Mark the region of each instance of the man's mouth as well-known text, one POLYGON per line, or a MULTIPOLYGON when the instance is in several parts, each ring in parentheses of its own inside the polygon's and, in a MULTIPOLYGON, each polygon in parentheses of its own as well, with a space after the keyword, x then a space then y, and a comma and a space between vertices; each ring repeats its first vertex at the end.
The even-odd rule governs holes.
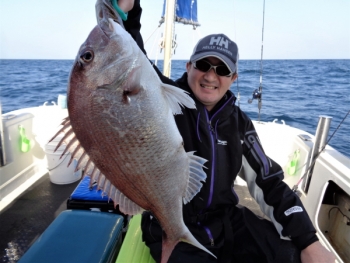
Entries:
POLYGON ((207 89, 213 90, 217 88, 218 87, 213 86, 209 86, 201 84, 200 85, 201 87, 207 89))

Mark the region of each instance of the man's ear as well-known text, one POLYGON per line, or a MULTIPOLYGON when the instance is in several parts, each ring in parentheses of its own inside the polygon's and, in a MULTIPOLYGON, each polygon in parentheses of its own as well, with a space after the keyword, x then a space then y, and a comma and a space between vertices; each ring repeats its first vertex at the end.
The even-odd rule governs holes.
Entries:
POLYGON ((189 60, 186 64, 186 68, 187 72, 188 73, 191 67, 192 64, 189 60))
POLYGON ((236 73, 232 75, 232 84, 238 77, 238 73, 236 73))

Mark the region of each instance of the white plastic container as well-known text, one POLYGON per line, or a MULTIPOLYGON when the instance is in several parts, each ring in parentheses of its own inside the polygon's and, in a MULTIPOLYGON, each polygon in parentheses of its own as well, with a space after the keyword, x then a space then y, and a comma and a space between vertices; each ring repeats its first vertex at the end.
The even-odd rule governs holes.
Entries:
POLYGON ((71 157, 71 153, 67 152, 60 158, 66 146, 62 145, 55 151, 54 151, 58 143, 62 137, 55 137, 54 141, 50 142, 45 145, 45 151, 47 159, 49 173, 50 181, 56 184, 67 184, 75 182, 81 178, 82 174, 81 169, 74 173, 77 163, 78 162, 74 159, 68 168, 67 166, 71 157))
POLYGON ((57 101, 57 105, 62 109, 66 109, 67 107, 67 96, 63 94, 59 94, 58 97, 57 101))

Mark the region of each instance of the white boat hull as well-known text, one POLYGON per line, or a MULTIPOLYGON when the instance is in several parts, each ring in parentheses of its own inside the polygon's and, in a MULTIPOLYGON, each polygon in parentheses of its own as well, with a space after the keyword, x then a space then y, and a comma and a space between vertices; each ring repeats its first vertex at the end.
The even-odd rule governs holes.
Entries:
MULTIPOLYGON (((62 109, 55 105, 17 110, 3 115, 3 129, 6 160, 6 165, 0 168, 1 175, 0 188, 0 212, 35 182, 48 172, 47 163, 47 157, 45 153, 45 146, 58 129, 59 125, 68 114, 66 109, 62 109), (32 141, 31 148, 28 152, 21 152, 19 145, 21 137, 18 130, 20 125, 25 128, 27 138, 32 141)), ((316 160, 308 192, 302 190, 302 181, 299 185, 301 199, 313 223, 317 230, 320 241, 331 251, 335 254, 339 262, 350 262, 350 227, 339 210, 350 217, 350 159, 328 145, 316 160), (334 201, 329 201, 327 197, 335 195, 334 201)), ((254 121, 254 125, 258 133, 266 154, 281 165, 285 174, 285 182, 292 188, 306 172, 309 166, 310 158, 315 137, 311 134, 299 129, 294 128, 283 123, 254 121), (290 169, 293 159, 295 162, 295 171, 290 169)))
POLYGON ((17 197, 48 172, 47 165, 47 161, 44 148, 48 141, 54 134, 64 117, 68 116, 67 109, 62 109, 55 105, 48 106, 44 105, 39 107, 27 108, 10 112, 2 115, 3 121, 4 152, 5 154, 5 165, 0 168, 0 212, 17 197), (26 136, 30 141, 30 150, 27 152, 21 152, 21 136, 19 131, 19 127, 24 127, 26 136))
MULTIPOLYGON (((344 213, 348 217, 350 217, 350 159, 334 149, 333 147, 327 145, 317 159, 314 166, 309 188, 307 193, 302 189, 303 181, 299 184, 300 197, 317 231, 318 236, 321 242, 331 251, 335 254, 339 262, 350 262, 350 221, 340 213, 344 213), (329 201, 329 196, 334 197, 329 201)), ((294 128, 284 124, 280 124, 273 122, 253 122, 258 133, 265 151, 267 155, 281 165, 285 174, 285 182, 292 188, 308 170, 313 145, 315 140, 314 136, 302 130, 294 128), (297 156, 297 163, 294 175, 289 175, 291 163, 297 156), (305 137, 311 137, 307 140, 304 140, 305 137)))

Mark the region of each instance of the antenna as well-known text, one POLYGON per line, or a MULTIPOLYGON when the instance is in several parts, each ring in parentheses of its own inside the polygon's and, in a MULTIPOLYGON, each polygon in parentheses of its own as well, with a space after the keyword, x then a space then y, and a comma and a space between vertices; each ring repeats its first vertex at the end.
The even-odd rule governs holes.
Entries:
POLYGON ((263 16, 262 33, 262 37, 261 52, 260 71, 260 80, 259 89, 256 89, 253 91, 252 98, 248 100, 249 105, 254 99, 258 99, 258 108, 259 112, 258 117, 258 121, 260 121, 260 115, 262 104, 262 82, 263 64, 263 46, 264 30, 264 26, 265 8, 265 0, 263 2, 263 16))

